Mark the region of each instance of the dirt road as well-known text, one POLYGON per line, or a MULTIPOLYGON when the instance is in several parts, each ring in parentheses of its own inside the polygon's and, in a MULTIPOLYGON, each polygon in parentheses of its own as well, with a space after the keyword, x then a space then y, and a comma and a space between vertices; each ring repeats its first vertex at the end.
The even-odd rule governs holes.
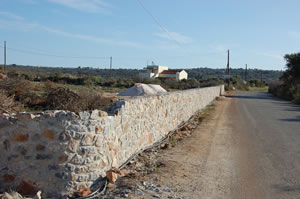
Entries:
POLYGON ((148 176, 145 180, 155 179, 157 183, 163 186, 171 187, 177 191, 178 197, 185 198, 195 198, 216 199, 221 198, 265 198, 263 189, 257 183, 259 176, 259 172, 251 156, 251 150, 246 138, 243 135, 243 124, 240 123, 240 117, 236 114, 235 105, 232 98, 227 98, 217 102, 216 108, 206 121, 197 127, 191 137, 187 138, 181 142, 175 147, 162 153, 160 159, 167 166, 148 176), (237 123, 240 125, 235 125, 237 123))
POLYGON ((128 180, 136 184, 148 182, 150 186, 138 186, 144 192, 137 194, 129 194, 129 198, 161 198, 230 199, 259 199, 300 198, 300 107, 272 97, 264 92, 238 92, 233 96, 217 101, 215 109, 194 131, 192 135, 177 143, 175 147, 158 152, 158 160, 163 167, 159 167, 152 174, 128 180), (169 187, 172 191, 163 192, 161 187, 169 187), (152 185, 157 185, 158 189, 154 189, 152 185))

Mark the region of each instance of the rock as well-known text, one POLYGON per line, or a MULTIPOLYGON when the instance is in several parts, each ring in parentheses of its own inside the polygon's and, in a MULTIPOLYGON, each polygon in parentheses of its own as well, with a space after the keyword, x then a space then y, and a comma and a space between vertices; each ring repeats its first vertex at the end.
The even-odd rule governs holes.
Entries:
POLYGON ((123 193, 127 194, 131 193, 131 190, 126 188, 127 189, 123 189, 122 192, 123 193))
POLYGON ((83 112, 79 112, 79 116, 81 120, 88 120, 90 116, 90 113, 86 111, 81 111, 83 112))
POLYGON ((84 186, 81 188, 81 189, 76 191, 77 195, 81 197, 84 197, 89 195, 90 193, 91 195, 91 190, 88 188, 84 186))
POLYGON ((114 170, 110 170, 106 172, 106 176, 109 180, 109 182, 114 183, 115 183, 118 178, 118 174, 113 171, 114 170))
POLYGON ((161 193, 161 190, 157 188, 153 190, 156 191, 154 192, 161 193))
POLYGON ((34 197, 33 199, 41 199, 41 197, 42 191, 38 191, 34 197))
POLYGON ((22 112, 18 114, 17 115, 18 120, 23 121, 25 121, 30 120, 35 118, 35 116, 33 114, 24 112, 22 112))
POLYGON ((8 194, 10 193, 5 193, 2 195, 0 195, 0 198, 3 199, 23 199, 23 198, 20 194, 16 192, 11 192, 13 193, 8 194))
POLYGON ((99 119, 99 112, 96 108, 96 110, 93 110, 90 115, 90 119, 95 120, 99 119))
POLYGON ((123 198, 128 198, 129 197, 128 194, 124 193, 122 193, 119 195, 123 198))
POLYGON ((162 191, 165 192, 171 192, 171 189, 169 188, 163 188, 162 191))
POLYGON ((111 183, 108 183, 107 188, 112 188, 116 187, 116 185, 111 183))
POLYGON ((139 189, 138 188, 135 192, 136 195, 140 195, 143 196, 145 194, 139 189))
POLYGON ((104 117, 108 116, 108 113, 104 111, 99 111, 99 117, 104 117))
POLYGON ((157 194, 153 194, 152 197, 157 198, 161 198, 161 196, 157 194))

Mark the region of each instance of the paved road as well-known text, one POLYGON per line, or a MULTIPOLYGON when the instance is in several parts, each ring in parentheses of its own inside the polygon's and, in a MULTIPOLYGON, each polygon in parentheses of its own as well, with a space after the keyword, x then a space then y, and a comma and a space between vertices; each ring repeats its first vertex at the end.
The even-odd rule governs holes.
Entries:
POLYGON ((232 143, 233 154, 231 160, 233 160, 236 169, 234 173, 235 177, 231 176, 231 179, 235 181, 230 188, 232 198, 300 198, 300 107, 285 101, 274 98, 266 92, 238 92, 232 99, 227 110, 223 113, 228 114, 227 124, 230 126, 231 133, 231 137, 228 141, 232 143))
MULTIPOLYGON (((300 107, 285 101, 274 98, 265 92, 238 92, 233 96, 218 101, 215 109, 206 120, 197 127, 191 136, 185 139, 173 148, 162 152, 160 160, 165 166, 157 172, 145 177, 144 181, 153 181, 161 185, 173 188, 180 197, 187 199, 281 199, 300 198, 300 107)), ((138 198, 153 198, 147 195, 138 198)))

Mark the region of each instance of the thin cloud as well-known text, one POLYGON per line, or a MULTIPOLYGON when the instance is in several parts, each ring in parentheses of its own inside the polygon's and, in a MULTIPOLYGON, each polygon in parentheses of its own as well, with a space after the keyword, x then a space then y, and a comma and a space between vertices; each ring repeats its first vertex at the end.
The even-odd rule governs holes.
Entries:
POLYGON ((258 55, 259 55, 275 59, 279 60, 283 60, 283 58, 284 60, 283 55, 274 53, 266 52, 261 52, 263 53, 258 53, 258 55))
POLYGON ((3 17, 15 20, 23 20, 24 18, 15 14, 11 13, 12 12, 0 11, 0 16, 4 16, 3 17))
POLYGON ((288 32, 288 36, 295 38, 300 38, 300 32, 293 31, 289 31, 291 32, 288 32))
POLYGON ((176 32, 167 32, 170 34, 164 33, 154 33, 154 35, 164 39, 166 39, 178 42, 178 43, 187 44, 191 43, 193 42, 192 38, 188 37, 176 32))
POLYGON ((224 46, 226 45, 220 44, 215 44, 217 45, 212 45, 211 48, 212 49, 217 52, 224 52, 228 50, 229 49, 224 46))
POLYGON ((58 4, 65 6, 69 8, 76 9, 82 11, 94 13, 105 13, 109 12, 105 9, 111 5, 107 3, 102 0, 47 0, 50 2, 58 4))
POLYGON ((35 4, 37 2, 34 0, 22 0, 23 3, 30 4, 35 4))
POLYGON ((130 47, 141 48, 141 45, 135 42, 127 41, 119 41, 111 39, 94 36, 68 32, 50 27, 42 25, 38 23, 30 23, 23 20, 22 21, 18 20, 6 20, 0 19, 0 29, 7 29, 11 30, 24 32, 35 31, 43 31, 57 35, 62 36, 69 38, 71 38, 89 41, 91 42, 98 43, 115 46, 125 46, 130 47))
POLYGON ((140 45, 134 42, 126 41, 116 41, 109 39, 98 37, 88 35, 76 34, 63 31, 56 29, 51 28, 43 26, 41 26, 45 31, 59 35, 71 38, 73 38, 95 42, 110 45, 115 45, 133 47, 140 47, 140 45))

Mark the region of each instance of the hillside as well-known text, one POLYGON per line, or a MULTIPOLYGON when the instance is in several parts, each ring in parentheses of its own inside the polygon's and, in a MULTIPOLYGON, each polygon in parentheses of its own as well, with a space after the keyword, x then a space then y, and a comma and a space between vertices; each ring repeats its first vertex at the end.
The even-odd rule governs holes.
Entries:
MULTIPOLYGON (((7 66, 9 71, 13 70, 20 71, 36 73, 53 74, 58 72, 71 74, 74 75, 85 75, 100 76, 103 78, 110 78, 110 69, 101 69, 85 67, 84 68, 80 67, 75 68, 53 67, 42 67, 32 66, 14 65, 16 64, 7 66)), ((217 77, 218 78, 222 77, 225 73, 225 69, 198 68, 191 69, 185 69, 188 73, 190 78, 194 78, 200 80, 217 77)), ((248 72, 248 80, 252 80, 256 79, 260 80, 262 74, 264 81, 268 82, 279 79, 279 78, 283 73, 283 71, 269 70, 250 69, 248 72)), ((134 78, 138 76, 139 70, 135 69, 112 69, 112 76, 115 78, 134 78)), ((244 79, 245 70, 241 68, 237 69, 231 69, 231 76, 238 76, 244 79)))

